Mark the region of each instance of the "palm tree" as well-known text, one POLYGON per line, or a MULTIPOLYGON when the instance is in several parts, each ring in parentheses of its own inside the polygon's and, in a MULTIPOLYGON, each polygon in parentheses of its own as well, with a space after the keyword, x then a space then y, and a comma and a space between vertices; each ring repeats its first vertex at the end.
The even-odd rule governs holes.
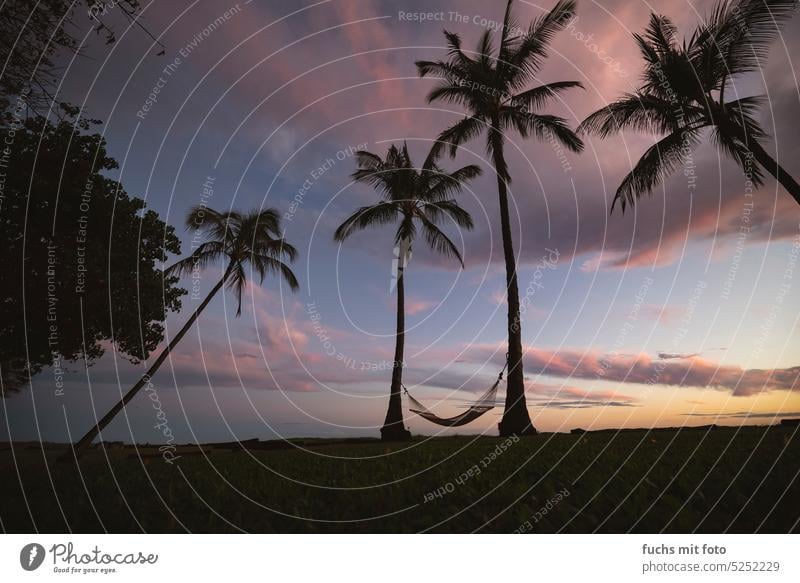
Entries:
POLYGON ((507 287, 508 317, 508 361, 507 390, 504 414, 499 426, 500 435, 535 433, 526 405, 522 357, 520 306, 515 257, 509 217, 507 187, 511 180, 504 154, 504 131, 515 130, 525 139, 532 134, 538 138, 561 144, 571 151, 580 152, 584 145, 562 117, 537 112, 540 108, 562 91, 582 85, 575 81, 555 82, 524 90, 540 69, 548 53, 548 46, 554 35, 565 27, 575 13, 575 1, 560 0, 550 12, 532 22, 523 33, 511 16, 512 0, 508 0, 498 54, 494 56, 492 32, 488 30, 481 36, 474 57, 467 54, 461 49, 461 39, 457 34, 445 31, 449 52, 448 61, 420 61, 416 63, 420 76, 438 75, 443 81, 426 96, 429 102, 441 100, 464 106, 468 111, 467 116, 443 132, 439 138, 440 142, 449 144, 451 155, 455 155, 459 145, 485 132, 487 151, 492 159, 497 179, 507 287))
POLYGON ((186 220, 186 228, 207 239, 189 256, 167 269, 166 274, 184 275, 206 267, 222 259, 228 263, 223 275, 181 329, 161 352, 144 375, 101 420, 78 441, 74 450, 79 451, 88 445, 112 420, 151 378, 191 327, 219 290, 226 285, 233 291, 238 302, 237 317, 241 314, 242 295, 248 279, 245 267, 248 263, 262 281, 268 273, 279 273, 294 292, 300 286, 291 269, 283 260, 293 261, 297 253, 296 249, 285 241, 281 234, 280 216, 276 210, 270 209, 243 214, 236 212, 219 212, 204 206, 196 206, 189 211, 186 220))
POLYGON ((341 242, 357 231, 397 222, 395 245, 399 249, 396 276, 397 304, 396 341, 389 404, 381 435, 383 440, 404 440, 410 438, 410 434, 404 427, 401 396, 405 330, 404 287, 404 275, 413 243, 419 228, 424 236, 426 242, 434 251, 457 259, 463 267, 463 259, 455 244, 439 227, 442 220, 449 219, 462 228, 471 229, 473 225, 471 217, 452 197, 460 192, 465 182, 481 175, 479 166, 469 165, 448 174, 439 167, 440 149, 434 145, 421 168, 414 167, 405 144, 401 149, 392 144, 385 159, 367 151, 359 151, 356 155, 359 168, 352 175, 355 181, 371 185, 380 193, 381 199, 378 203, 359 208, 338 227, 334 235, 335 240, 341 242))
POLYGON ((709 127, 712 139, 721 152, 733 158, 751 177, 756 187, 763 183, 763 168, 775 178, 800 205, 800 186, 764 149, 759 142, 768 136, 756 118, 763 96, 750 96, 726 101, 726 90, 732 90, 734 80, 741 75, 761 70, 765 63, 771 42, 779 32, 779 26, 791 17, 797 7, 798 0, 723 0, 716 5, 706 22, 698 26, 691 36, 678 43, 676 26, 666 17, 652 13, 644 34, 633 35, 645 62, 642 85, 635 92, 625 94, 618 100, 592 114, 579 126, 579 130, 594 133, 602 137, 627 129, 632 129, 665 136, 647 150, 618 187, 611 209, 619 200, 623 211, 690 159, 692 149, 700 142, 704 130, 709 127))

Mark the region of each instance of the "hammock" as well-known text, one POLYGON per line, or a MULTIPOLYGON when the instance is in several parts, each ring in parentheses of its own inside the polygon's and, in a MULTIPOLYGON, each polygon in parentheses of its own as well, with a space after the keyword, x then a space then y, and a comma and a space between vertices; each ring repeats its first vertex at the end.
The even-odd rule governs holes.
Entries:
POLYGON ((503 378, 508 362, 506 362, 497 379, 493 385, 474 403, 462 414, 447 418, 443 418, 430 411, 421 403, 412 396, 406 387, 402 385, 412 407, 409 408, 410 412, 414 413, 427 420, 438 425, 449 427, 456 427, 465 425, 475 420, 494 408, 495 404, 497 389, 503 378))

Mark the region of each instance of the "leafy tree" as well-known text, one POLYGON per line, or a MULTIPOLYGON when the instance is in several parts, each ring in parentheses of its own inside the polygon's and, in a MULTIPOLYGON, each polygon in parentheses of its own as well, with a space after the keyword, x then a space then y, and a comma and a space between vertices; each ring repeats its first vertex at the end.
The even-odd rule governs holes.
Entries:
POLYGON ((650 22, 643 34, 633 35, 645 62, 642 84, 638 89, 590 115, 578 129, 604 137, 628 129, 665 136, 647 150, 617 189, 611 209, 619 201, 623 211, 686 162, 692 150, 701 140, 705 131, 710 130, 712 140, 722 153, 734 159, 758 186, 763 184, 763 169, 774 177, 800 205, 800 185, 765 151, 760 142, 769 136, 756 119, 764 96, 751 96, 727 100, 733 82, 739 76, 761 70, 767 59, 770 45, 779 32, 779 26, 791 18, 798 5, 798 0, 724 0, 719 2, 705 21, 699 25, 689 38, 679 42, 675 25, 665 16, 651 14, 650 22))
POLYGON ((414 167, 405 143, 401 149, 392 144, 385 159, 367 151, 357 151, 358 170, 352 175, 355 181, 371 185, 380 193, 381 200, 375 204, 359 208, 344 221, 335 232, 334 239, 340 243, 359 230, 396 223, 395 243, 399 250, 396 278, 397 300, 397 316, 396 339, 389 404, 381 435, 383 440, 402 440, 411 437, 404 425, 401 398, 403 360, 404 356, 405 322, 404 298, 405 270, 417 232, 421 231, 427 245, 437 252, 455 258, 463 265, 463 260, 457 247, 439 227, 441 221, 449 219, 462 228, 471 229, 473 225, 471 217, 452 197, 460 192, 466 182, 481 174, 480 168, 470 164, 449 174, 437 165, 442 151, 435 144, 421 168, 414 167))
POLYGON ((222 261, 227 264, 221 278, 179 331, 162 351, 140 380, 75 445, 75 450, 79 451, 91 443, 157 371, 217 293, 226 285, 234 292, 238 303, 237 316, 241 315, 241 300, 248 280, 246 266, 250 266, 259 276, 261 281, 271 272, 280 275, 293 291, 300 287, 290 267, 282 260, 286 258, 293 262, 297 250, 281 237, 280 215, 273 209, 252 212, 247 214, 231 211, 219 212, 204 206, 195 206, 189 212, 186 219, 186 227, 205 239, 190 256, 178 262, 166 271, 170 276, 185 275, 222 261))
POLYGON ((116 40, 114 29, 109 22, 118 16, 134 24, 158 44, 162 46, 139 20, 140 4, 139 0, 39 0, 35 2, 5 1, 0 6, 0 52, 2 63, 0 70, 0 110, 6 110, 14 96, 20 97, 29 109, 44 114, 53 102, 56 85, 60 74, 58 63, 59 55, 79 52, 82 39, 76 32, 92 28, 103 37, 105 44, 113 44, 116 40))
POLYGON ((564 28, 575 13, 575 1, 560 0, 550 12, 532 22, 524 33, 512 17, 512 0, 508 0, 498 49, 495 57, 492 32, 488 30, 481 36, 476 51, 469 54, 462 49, 461 40, 457 34, 445 31, 449 52, 448 61, 420 61, 416 63, 420 76, 436 75, 443 81, 428 94, 428 102, 445 101, 462 106, 468 111, 467 116, 439 135, 440 142, 450 145, 451 156, 455 154, 459 145, 485 133, 487 150, 492 160, 497 178, 508 300, 508 362, 507 391, 504 415, 499 425, 500 435, 535 433, 527 408, 524 389, 519 292, 508 205, 507 185, 512 181, 504 155, 505 132, 515 130, 525 139, 532 135, 539 139, 558 142, 571 151, 580 152, 584 145, 562 117, 539 113, 540 108, 564 90, 582 86, 577 81, 559 81, 524 90, 536 76, 548 54, 548 46, 555 34, 564 28))
MULTIPOLYGON (((0 283, 0 385, 4 397, 20 389, 31 375, 52 364, 62 369, 66 361, 84 360, 89 364, 101 355, 106 341, 113 341, 120 352, 136 363, 147 356, 163 338, 163 324, 168 312, 178 310, 184 290, 177 286, 178 278, 164 275, 161 266, 170 255, 180 253, 180 243, 172 228, 140 199, 128 195, 120 183, 102 174, 117 167, 117 162, 108 156, 102 135, 83 132, 67 121, 53 125, 42 118, 14 119, 9 112, 0 132, 0 219, 2 243, 0 250, 3 273, 0 283)), ((90 121, 80 121, 77 127, 87 129, 90 121)))

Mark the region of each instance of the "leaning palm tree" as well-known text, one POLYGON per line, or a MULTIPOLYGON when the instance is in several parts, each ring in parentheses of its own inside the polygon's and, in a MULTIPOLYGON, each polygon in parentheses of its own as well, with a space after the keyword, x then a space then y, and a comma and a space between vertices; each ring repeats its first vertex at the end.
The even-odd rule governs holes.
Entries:
POLYGON ((710 129, 711 138, 721 152, 733 158, 751 177, 756 186, 763 184, 763 170, 769 171, 800 205, 800 186, 764 149, 759 142, 768 136, 757 120, 758 109, 763 99, 760 95, 726 99, 735 88, 734 80, 744 74, 760 71, 766 62, 770 45, 779 32, 780 25, 789 19, 797 8, 798 0, 722 0, 689 38, 678 41, 676 27, 666 16, 652 14, 645 33, 633 35, 644 60, 643 82, 638 89, 592 114, 579 126, 579 130, 593 133, 603 137, 628 129, 643 131, 663 137, 646 151, 633 169, 623 180, 615 194, 612 207, 619 201, 623 211, 690 159, 692 149, 700 142, 704 131, 710 129))
POLYGON ((121 398, 102 419, 77 442, 74 450, 79 451, 88 445, 112 420, 151 378, 191 327, 219 290, 226 285, 233 291, 238 303, 236 315, 240 316, 242 298, 248 279, 245 267, 248 263, 262 281, 268 273, 280 274, 293 291, 299 288, 299 284, 291 269, 283 260, 293 261, 297 253, 296 249, 285 241, 281 234, 280 215, 273 209, 243 214, 236 212, 219 212, 203 206, 196 206, 189 211, 186 220, 186 227, 197 235, 204 236, 206 240, 188 257, 171 266, 165 273, 180 275, 187 274, 222 260, 227 263, 223 275, 181 329, 161 352, 142 378, 121 398))
POLYGON ((560 0, 550 12, 532 22, 526 31, 518 27, 511 16, 512 0, 508 0, 498 51, 495 58, 491 31, 484 32, 473 56, 461 49, 461 39, 457 34, 445 31, 449 52, 448 61, 420 61, 416 63, 420 76, 436 75, 443 81, 428 94, 428 102, 441 100, 460 105, 468 110, 467 116, 442 133, 438 140, 450 145, 451 156, 455 154, 459 145, 485 132, 487 150, 492 159, 497 179, 507 287, 508 317, 508 370, 505 409, 499 427, 500 435, 535 433, 527 408, 524 390, 519 292, 508 205, 507 186, 511 180, 504 154, 505 131, 516 130, 524 139, 531 135, 576 152, 582 151, 583 143, 562 118, 537 112, 541 107, 564 90, 582 85, 575 81, 559 81, 524 90, 537 74, 548 54, 548 46, 554 35, 565 27, 575 13, 575 1, 560 0))
POLYGON ((471 229, 473 225, 471 217, 452 197, 460 192, 465 182, 479 176, 481 171, 478 166, 468 165, 449 174, 439 167, 440 149, 434 145, 421 168, 414 167, 405 144, 401 149, 393 145, 389 149, 385 159, 367 151, 357 151, 358 169, 352 175, 355 181, 371 185, 380 193, 381 199, 378 203, 359 208, 338 227, 333 237, 341 243, 357 231, 396 222, 395 245, 398 250, 396 277, 397 305, 396 338, 389 404, 381 434, 383 440, 405 440, 411 436, 404 426, 401 398, 403 360, 404 356, 405 322, 404 296, 405 270, 418 229, 422 232, 426 242, 434 251, 457 259, 463 267, 463 259, 457 247, 439 227, 441 221, 449 219, 462 228, 471 229))

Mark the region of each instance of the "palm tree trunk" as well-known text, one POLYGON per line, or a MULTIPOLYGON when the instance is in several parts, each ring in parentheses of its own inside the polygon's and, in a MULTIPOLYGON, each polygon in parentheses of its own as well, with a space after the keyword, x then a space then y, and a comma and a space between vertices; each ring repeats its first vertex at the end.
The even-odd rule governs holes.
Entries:
POLYGON ((403 417, 401 393, 402 385, 402 370, 404 354, 404 339, 405 335, 404 312, 404 269, 403 265, 404 257, 400 256, 398 260, 397 299, 397 318, 396 341, 389 404, 384 424, 381 430, 381 438, 388 441, 407 440, 411 436, 409 431, 405 429, 403 417))
POLYGON ((800 184, 779 165, 761 146, 756 140, 750 140, 748 146, 757 162, 773 176, 785 189, 794 199, 800 205, 800 184))
POLYGON ((224 275, 194 312, 182 328, 162 351, 145 374, 111 409, 105 416, 80 439, 74 447, 74 451, 78 453, 90 444, 93 440, 113 419, 138 392, 141 388, 147 384, 172 351, 192 326, 202 312, 225 283, 232 269, 232 265, 227 268, 224 275))
POLYGON ((526 403, 522 357, 520 306, 515 257, 510 222, 506 182, 500 172, 507 167, 504 158, 502 138, 497 130, 489 130, 499 137, 495 138, 493 144, 493 151, 498 187, 504 257, 506 270, 508 317, 508 365, 505 409, 498 427, 501 436, 536 433, 529 416, 526 403))

